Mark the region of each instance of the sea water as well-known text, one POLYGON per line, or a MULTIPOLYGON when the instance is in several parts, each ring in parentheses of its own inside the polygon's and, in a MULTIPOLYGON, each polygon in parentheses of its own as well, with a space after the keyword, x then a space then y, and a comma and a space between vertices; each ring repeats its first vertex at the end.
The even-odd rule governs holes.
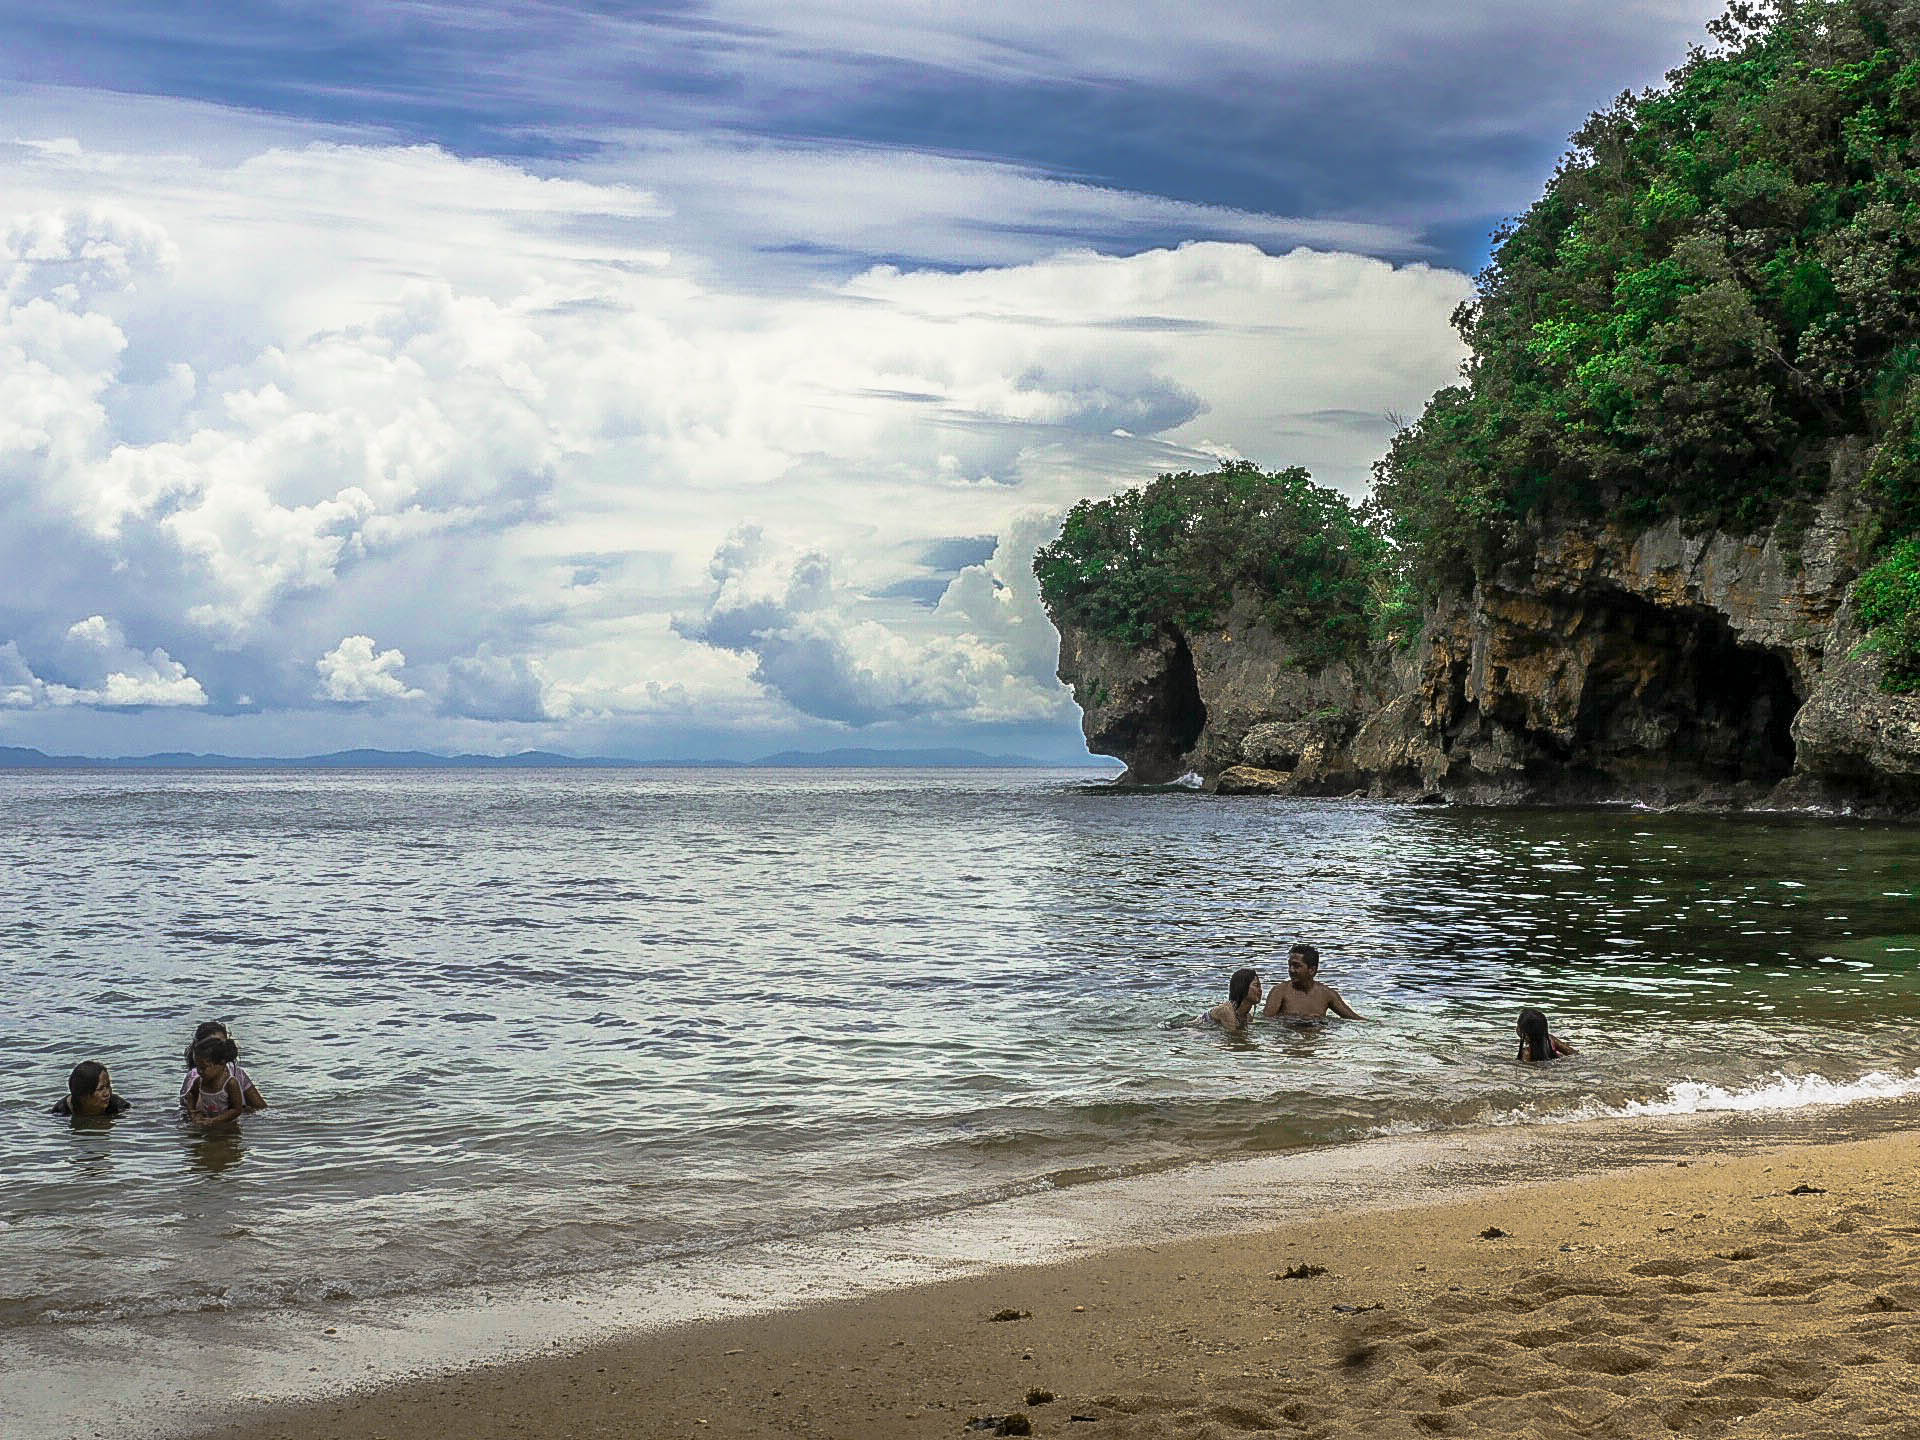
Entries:
POLYGON ((1128 1176, 1154 1177, 1361 1139, 1720 1109, 1778 1111, 1920 1094, 1920 830, 1801 817, 1660 815, 1628 809, 1491 811, 1119 791, 1077 772, 749 770, 41 773, 0 774, 0 1000, 11 1076, 0 1104, 0 1344, 124 1325, 179 1329, 185 1316, 322 1316, 353 1303, 455 1302, 483 1287, 632 1275, 772 1245, 826 1253, 849 1236, 1128 1176), (1369 1022, 1300 1030, 1265 1021, 1241 1037, 1189 1025, 1244 964, 1279 985, 1294 940, 1319 946, 1323 974, 1369 1022), (270 1109, 226 1130, 193 1133, 175 1119, 185 1042, 204 1018, 228 1021, 270 1109), (101 1059, 135 1108, 111 1124, 70 1124, 48 1114, 74 1061, 101 1059), (1549 1067, 1514 1063, 1520 1006, 1540 1006, 1580 1054, 1549 1067))

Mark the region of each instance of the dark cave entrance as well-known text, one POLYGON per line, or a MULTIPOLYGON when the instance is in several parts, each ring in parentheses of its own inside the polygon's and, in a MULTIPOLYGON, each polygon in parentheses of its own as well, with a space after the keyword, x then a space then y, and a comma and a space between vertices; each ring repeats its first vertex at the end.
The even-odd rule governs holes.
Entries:
POLYGON ((1183 755, 1194 747, 1207 723, 1207 711, 1201 696, 1194 662, 1185 634, 1174 631, 1174 652, 1168 665, 1165 695, 1165 727, 1174 755, 1183 755))
POLYGON ((1721 613, 1706 608, 1670 610, 1632 596, 1610 598, 1603 632, 1589 668, 1576 725, 1578 759, 1609 769, 1655 767, 1691 774, 1702 781, 1775 784, 1792 772, 1796 757, 1790 726, 1802 702, 1785 659, 1768 649, 1741 643, 1721 613))
POLYGON ((1127 783, 1155 785, 1177 781, 1188 767, 1187 757, 1199 740, 1207 722, 1207 711, 1201 697, 1194 660, 1185 636, 1171 628, 1164 633, 1169 646, 1160 653, 1164 661, 1153 677, 1150 702, 1125 716, 1125 725, 1104 737, 1111 745, 1110 752, 1127 760, 1127 783))

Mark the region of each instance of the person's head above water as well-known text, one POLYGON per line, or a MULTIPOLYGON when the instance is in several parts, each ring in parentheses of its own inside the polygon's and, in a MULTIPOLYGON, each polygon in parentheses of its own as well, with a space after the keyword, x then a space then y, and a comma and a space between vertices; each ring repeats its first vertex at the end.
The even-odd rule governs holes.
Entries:
POLYGON ((1261 997, 1257 969, 1246 967, 1235 971, 1230 979, 1229 992, 1229 1002, 1237 1008, 1245 1004, 1257 1004, 1261 997))
POLYGON ((1519 1014, 1516 1028, 1521 1041, 1521 1058, 1530 1061, 1550 1060, 1555 1057, 1547 1019, 1539 1009, 1523 1008, 1519 1014))
POLYGON ((74 1116, 94 1116, 109 1113, 114 1099, 110 1075, 106 1067, 98 1061, 86 1061, 76 1065, 70 1074, 68 1084, 69 1109, 74 1116))
POLYGON ((237 1047, 231 1039, 224 1036, 213 1036, 197 1042, 192 1051, 192 1060, 204 1087, 218 1088, 227 1084, 230 1073, 229 1067, 238 1059, 237 1047))
POLYGON ((1288 955, 1289 981, 1298 989, 1305 990, 1311 987, 1319 969, 1319 956, 1316 948, 1306 943, 1297 943, 1290 948, 1288 955))
POLYGON ((195 1049, 201 1042, 214 1037, 230 1038, 230 1032, 225 1023, 217 1020, 209 1020, 198 1025, 185 1051, 185 1065, 190 1069, 195 1067, 195 1049))

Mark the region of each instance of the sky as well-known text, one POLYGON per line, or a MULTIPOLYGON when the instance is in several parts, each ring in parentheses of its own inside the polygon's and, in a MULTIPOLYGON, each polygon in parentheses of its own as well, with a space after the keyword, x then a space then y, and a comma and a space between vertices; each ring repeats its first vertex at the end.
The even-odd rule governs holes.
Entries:
POLYGON ((1530 204, 1584 114, 1679 63, 1718 6, 1694 0, 1331 4, 1331 0, 1053 0, 1049 5, 858 0, 417 0, 35 6, 0 4, 0 742, 89 755, 181 750, 292 756, 354 746, 732 760, 787 748, 962 746, 1059 759, 1085 753, 1030 564, 1073 502, 1230 457, 1293 466, 1357 498, 1395 427, 1456 376, 1463 352, 1450 324, 1498 222, 1530 204))

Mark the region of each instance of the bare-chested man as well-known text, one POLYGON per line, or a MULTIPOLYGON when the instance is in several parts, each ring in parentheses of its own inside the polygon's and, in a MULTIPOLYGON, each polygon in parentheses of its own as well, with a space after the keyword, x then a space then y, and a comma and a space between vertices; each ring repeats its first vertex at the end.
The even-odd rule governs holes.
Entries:
POLYGON ((1278 1016, 1290 1021, 1323 1021, 1329 1011, 1342 1018, 1352 1020, 1366 1019, 1346 1004, 1337 991, 1318 980, 1319 959, 1317 951, 1312 945, 1300 943, 1291 947, 1288 958, 1289 979, 1287 984, 1274 987, 1267 999, 1263 1014, 1268 1017, 1278 1016))

